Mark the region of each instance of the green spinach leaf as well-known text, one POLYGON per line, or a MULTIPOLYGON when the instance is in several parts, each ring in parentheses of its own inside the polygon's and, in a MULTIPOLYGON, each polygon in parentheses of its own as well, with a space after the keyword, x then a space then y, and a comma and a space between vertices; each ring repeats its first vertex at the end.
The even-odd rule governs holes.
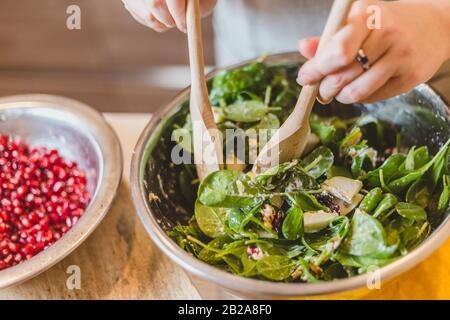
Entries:
POLYGON ((396 209, 399 215, 405 218, 416 222, 423 221, 427 219, 427 216, 426 211, 420 206, 409 203, 401 202, 396 205, 396 209))
POLYGON ((266 256, 259 260, 256 265, 259 274, 266 278, 270 280, 279 281, 285 280, 292 274, 296 267, 296 263, 287 257, 283 256, 271 255, 273 256, 266 256))
POLYGON ((334 156, 332 152, 328 147, 320 146, 307 155, 301 162, 301 164, 306 173, 313 177, 317 179, 326 173, 332 166, 334 162, 334 156))
POLYGON ((302 236, 303 232, 303 211, 299 207, 293 206, 287 211, 286 216, 283 222, 282 227, 282 233, 284 237, 289 240, 297 240, 302 236))
POLYGON ((238 171, 226 170, 220 170, 210 174, 201 182, 198 192, 198 200, 206 206, 227 208, 253 206, 257 203, 260 202, 265 195, 260 194, 258 189, 250 185, 250 178, 246 175, 238 171))
POLYGON ((225 212, 222 208, 216 208, 208 207, 204 205, 200 202, 196 200, 195 207, 195 217, 198 224, 202 232, 207 236, 211 238, 215 238, 226 235, 224 223, 226 219, 225 212))
POLYGON ((397 244, 388 245, 386 238, 386 233, 381 223, 376 219, 360 210, 357 210, 352 218, 349 232, 344 242, 343 249, 344 253, 355 256, 365 256, 377 258, 387 258, 393 255, 397 248, 397 244))

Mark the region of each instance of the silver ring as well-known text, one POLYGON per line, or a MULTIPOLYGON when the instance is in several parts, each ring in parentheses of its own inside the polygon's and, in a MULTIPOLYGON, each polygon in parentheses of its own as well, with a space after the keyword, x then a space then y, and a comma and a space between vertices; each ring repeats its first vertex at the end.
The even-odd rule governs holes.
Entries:
POLYGON ((368 57, 365 53, 363 49, 359 49, 356 59, 361 66, 366 71, 370 69, 370 62, 368 57))

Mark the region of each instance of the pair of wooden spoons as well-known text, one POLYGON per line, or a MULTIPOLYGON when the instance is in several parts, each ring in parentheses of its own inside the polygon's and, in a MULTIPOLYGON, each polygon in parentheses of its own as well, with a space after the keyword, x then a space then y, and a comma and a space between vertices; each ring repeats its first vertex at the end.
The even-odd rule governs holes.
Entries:
MULTIPOLYGON (((194 158, 199 178, 202 179, 208 174, 222 168, 223 151, 219 132, 215 122, 209 99, 204 70, 204 63, 199 0, 187 0, 187 29, 191 75, 191 86, 190 109, 193 126, 193 142, 194 158)), ((312 108, 317 97, 319 88, 319 83, 303 87, 293 112, 267 143, 260 152, 253 167, 253 171, 257 173, 262 172, 276 164, 285 162, 300 157, 304 150, 310 130, 309 120, 312 108)), ((344 24, 354 0, 335 0, 322 35, 318 49, 318 53, 327 45, 332 37, 344 24)))

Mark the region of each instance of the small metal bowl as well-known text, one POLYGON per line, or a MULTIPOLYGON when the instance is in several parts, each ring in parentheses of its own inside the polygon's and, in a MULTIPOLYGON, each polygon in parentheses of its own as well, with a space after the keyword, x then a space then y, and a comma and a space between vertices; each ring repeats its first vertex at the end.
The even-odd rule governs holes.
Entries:
POLYGON ((107 123, 101 114, 84 104, 68 98, 48 95, 20 95, 0 98, 0 134, 5 134, 22 139, 32 146, 42 146, 57 149, 63 157, 69 160, 76 161, 81 169, 85 171, 88 183, 88 189, 92 196, 91 202, 80 220, 59 240, 52 245, 29 260, 0 272, 0 290, 31 278, 49 268, 64 258, 82 243, 91 233, 101 221, 106 214, 114 199, 120 183, 123 167, 123 161, 120 143, 114 131, 107 123))
MULTIPOLYGON (((184 251, 167 235, 167 231, 178 221, 185 221, 192 213, 184 204, 177 192, 170 192, 177 178, 176 172, 171 172, 170 149, 164 143, 170 140, 170 135, 164 135, 165 131, 169 130, 174 122, 183 117, 186 113, 180 114, 189 100, 189 88, 187 88, 162 110, 158 116, 154 116, 141 135, 135 148, 131 165, 131 186, 134 203, 141 220, 150 236, 163 252, 189 272, 193 276, 210 282, 210 287, 222 289, 242 298, 278 298, 283 297, 310 298, 319 296, 323 298, 350 298, 361 297, 368 293, 367 284, 371 278, 369 273, 350 278, 318 283, 281 283, 252 279, 233 275, 203 262, 184 251), (148 202, 149 190, 158 196, 160 201, 148 202)), ((449 108, 439 96, 427 85, 420 85, 409 93, 378 103, 357 107, 375 115, 388 122, 400 126, 404 135, 408 140, 405 145, 427 145, 433 153, 450 137, 450 117, 449 108), (398 112, 402 106, 411 106, 412 104, 424 110, 423 117, 413 117, 406 108, 398 112), (431 116, 434 122, 429 122, 431 116)), ((405 256, 379 270, 380 279, 385 283, 422 261, 441 245, 450 236, 450 220, 448 212, 444 220, 420 246, 405 256)), ((297 67, 302 61, 296 52, 269 56, 264 60, 269 64, 293 64, 297 67)), ((248 61, 241 64, 229 67, 228 69, 238 68, 255 61, 248 61)), ((342 106, 336 112, 349 112, 350 106, 342 106)), ((218 71, 208 74, 207 79, 211 80, 218 71)), ((333 106, 327 109, 333 110, 333 106)))

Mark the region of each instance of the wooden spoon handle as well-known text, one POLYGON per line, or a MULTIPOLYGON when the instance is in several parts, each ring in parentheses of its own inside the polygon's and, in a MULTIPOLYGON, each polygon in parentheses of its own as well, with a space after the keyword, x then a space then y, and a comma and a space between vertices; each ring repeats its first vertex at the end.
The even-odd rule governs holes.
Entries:
POLYGON ((334 34, 342 28, 346 21, 351 8, 355 0, 335 0, 332 7, 327 21, 324 30, 322 34, 318 48, 318 52, 323 49, 325 45, 329 43, 334 34))
POLYGON ((189 54, 191 77, 190 109, 192 123, 193 139, 193 152, 198 176, 201 180, 208 174, 221 168, 223 154, 221 138, 215 122, 209 98, 205 75, 201 21, 201 16, 199 0, 188 0, 186 10, 187 30, 189 54))
POLYGON ((205 76, 202 34, 200 5, 198 0, 188 0, 186 10, 187 28, 189 55, 191 78, 191 91, 193 106, 198 110, 200 118, 201 116, 207 123, 205 123, 207 128, 211 125, 215 125, 212 110, 211 110, 205 76))

